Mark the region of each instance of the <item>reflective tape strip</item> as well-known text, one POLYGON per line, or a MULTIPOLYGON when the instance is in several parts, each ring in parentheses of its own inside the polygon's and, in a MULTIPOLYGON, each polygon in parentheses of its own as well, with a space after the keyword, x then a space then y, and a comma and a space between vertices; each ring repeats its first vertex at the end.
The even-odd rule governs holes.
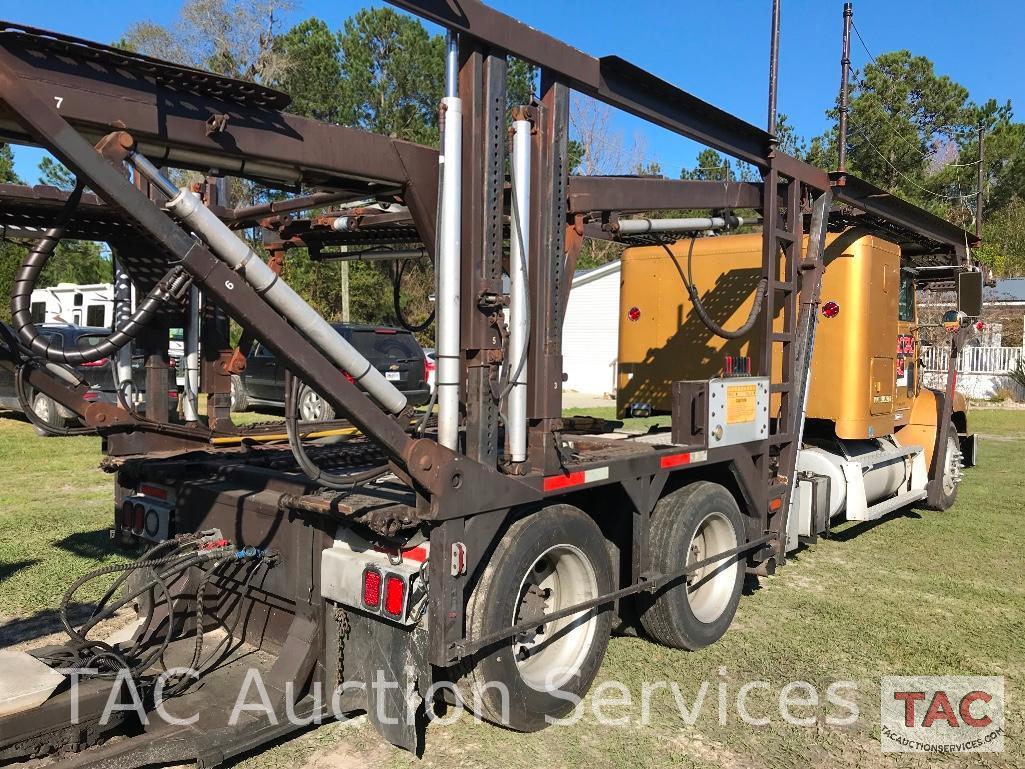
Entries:
POLYGON ((543 491, 552 491, 576 486, 609 478, 609 466, 603 466, 580 471, 575 471, 570 473, 546 477, 543 481, 543 491))
POLYGON ((676 454, 665 455, 660 458, 660 466, 663 470, 701 462, 707 460, 707 451, 697 451, 695 452, 687 452, 676 454))

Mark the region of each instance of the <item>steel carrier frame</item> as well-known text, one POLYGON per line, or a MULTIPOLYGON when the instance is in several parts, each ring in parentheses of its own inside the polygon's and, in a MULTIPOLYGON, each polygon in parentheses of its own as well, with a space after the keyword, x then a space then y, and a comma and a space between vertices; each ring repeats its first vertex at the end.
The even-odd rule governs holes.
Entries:
MULTIPOLYGON (((179 525, 208 525, 217 509, 221 526, 275 544, 283 560, 260 588, 265 640, 280 652, 269 668, 275 691, 302 699, 338 619, 319 600, 317 552, 330 545, 337 521, 348 519, 387 535, 424 524, 429 526, 429 605, 423 659, 443 669, 523 628, 471 639, 463 622, 467 598, 482 564, 514 511, 556 500, 581 500, 599 489, 621 507, 626 556, 618 590, 561 612, 567 615, 662 586, 703 565, 675 574, 659 573, 649 559, 649 516, 667 484, 693 473, 715 478, 734 491, 746 519, 746 541, 710 560, 741 556, 759 574, 784 563, 786 526, 812 349, 826 231, 856 225, 915 250, 921 262, 968 269, 973 236, 850 175, 832 175, 781 152, 773 136, 614 56, 594 58, 480 3, 397 0, 393 3, 458 35, 458 94, 463 104, 462 136, 460 401, 464 415, 460 450, 444 449, 430 432, 419 438, 404 419, 386 414, 237 274, 164 212, 160 192, 125 176, 123 162, 135 150, 159 165, 244 177, 282 189, 317 188, 310 197, 234 211, 223 208, 214 178, 203 188, 206 204, 228 224, 278 226, 279 247, 420 242, 434 256, 438 202, 438 150, 290 115, 281 93, 16 24, 0 24, 0 137, 49 149, 89 187, 65 235, 107 241, 139 290, 148 292, 174 263, 184 269, 204 296, 201 389, 209 394, 207 423, 182 424, 154 411, 141 417, 118 406, 86 401, 81 387, 73 387, 8 351, 0 364, 24 371, 30 385, 65 405, 104 436, 108 467, 118 471, 117 502, 141 481, 184 484, 180 496, 210 515, 179 518, 179 525), (574 268, 585 237, 613 239, 621 215, 672 209, 734 210, 758 209, 764 237, 762 276, 769 286, 761 312, 762 348, 753 353, 755 375, 769 377, 781 407, 764 439, 714 449, 699 432, 689 443, 611 441, 562 418, 562 327, 574 268), (236 429, 228 415, 229 376, 245 365, 228 343, 226 317, 235 319, 366 436, 361 451, 382 454, 399 480, 385 493, 322 494, 311 480, 284 472, 277 453, 251 447, 275 428, 236 429), (530 326, 527 460, 514 463, 503 456, 497 395, 503 356, 503 243, 507 236, 507 70, 512 55, 539 68, 540 98, 517 113, 531 124, 529 283, 530 326), (639 177, 574 177, 569 174, 567 142, 571 89, 754 165, 762 182, 701 182, 639 177), (322 234, 289 215, 299 210, 368 198, 403 203, 409 210, 403 222, 372 211, 362 231, 322 234), (218 479, 189 489, 188 479, 207 473, 218 479), (782 350, 782 370, 772 371, 773 349, 782 350)), ((50 224, 68 196, 50 188, 0 187, 0 221, 11 235, 33 237, 50 224)), ((271 727, 189 745, 185 752, 210 765, 287 731, 271 727)), ((138 339, 147 356, 147 387, 152 393, 167 390, 166 323, 138 339)), ((181 748, 182 732, 155 732, 129 743, 142 757, 181 748)), ((40 731, 40 714, 29 713, 23 723, 3 723, 2 736, 40 731)), ((936 449, 949 424, 953 389, 951 369, 936 449)), ((122 747, 82 755, 83 766, 129 749, 122 747)), ((417 738, 395 731, 388 738, 412 746, 417 738)), ((933 480, 929 499, 942 492, 933 480)))

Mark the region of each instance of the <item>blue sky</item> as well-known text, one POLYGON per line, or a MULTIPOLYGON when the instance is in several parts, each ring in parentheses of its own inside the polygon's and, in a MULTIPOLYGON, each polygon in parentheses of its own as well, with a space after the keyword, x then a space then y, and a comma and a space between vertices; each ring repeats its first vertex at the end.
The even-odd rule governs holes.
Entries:
MULTIPOLYGON (((589 53, 620 55, 689 91, 761 127, 766 119, 770 0, 724 0, 711 4, 694 0, 659 1, 634 4, 608 0, 491 0, 490 4, 589 53)), ((967 3, 962 0, 855 0, 854 20, 873 55, 904 47, 933 59, 938 71, 965 85, 976 102, 990 98, 1025 105, 1025 85, 1018 71, 1025 35, 1022 31, 1019 4, 1010 0, 967 3)), ((824 111, 832 102, 838 89, 842 0, 783 0, 779 108, 788 114, 799 133, 809 138, 827 128, 824 111)), ((181 3, 164 0, 141 0, 121 6, 119 14, 96 14, 94 4, 67 0, 25 5, 8 3, 2 12, 9 20, 107 42, 117 39, 132 22, 146 18, 163 24, 172 20, 181 3)), ((691 165, 699 146, 624 115, 615 117, 615 125, 628 143, 638 140, 649 159, 659 161, 665 174, 676 175, 682 165, 691 165)), ((352 0, 298 0, 291 22, 316 14, 336 28, 358 8, 383 3, 352 0)), ((16 149, 16 169, 24 179, 35 181, 40 151, 16 149)), ((855 36, 851 55, 855 67, 864 64, 868 57, 855 36)))

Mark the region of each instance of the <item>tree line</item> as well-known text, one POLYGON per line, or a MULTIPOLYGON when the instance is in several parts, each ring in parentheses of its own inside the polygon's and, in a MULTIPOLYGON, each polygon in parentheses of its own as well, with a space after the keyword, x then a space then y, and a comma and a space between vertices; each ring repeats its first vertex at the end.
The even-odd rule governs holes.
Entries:
MULTIPOLYGON (((431 145, 439 142, 438 104, 442 95, 444 39, 431 33, 417 20, 388 8, 361 9, 334 31, 321 18, 309 18, 285 29, 281 20, 294 9, 291 0, 185 0, 177 18, 167 26, 145 21, 134 24, 116 46, 276 87, 292 95, 291 113, 431 145)), ((1025 274, 1025 124, 1015 121, 1010 103, 974 103, 964 87, 936 71, 930 59, 903 50, 872 57, 852 73, 847 150, 848 170, 967 229, 974 228, 979 127, 984 128, 984 245, 976 254, 999 275, 1025 274)), ((662 169, 648 157, 642 140, 627 142, 615 130, 610 107, 575 96, 571 118, 571 164, 574 172, 662 174, 662 169)), ((392 298, 395 265, 354 261, 347 266, 352 320, 371 323, 397 321, 392 298)), ((339 263, 312 262, 304 251, 294 250, 287 255, 285 278, 326 317, 337 320, 342 305, 339 263)), ((110 255, 96 243, 63 243, 43 276, 43 281, 99 282, 110 280, 110 255)), ((779 116, 777 134, 781 149, 826 169, 836 169, 838 154, 838 104, 825 112, 831 127, 809 140, 799 136, 785 114, 779 116)), ((429 314, 433 275, 429 264, 415 263, 407 266, 400 294, 400 310, 413 321, 429 314)), ((698 154, 694 166, 679 170, 680 179, 757 179, 756 169, 708 149, 698 154)), ((522 61, 510 61, 509 104, 527 104, 536 88, 536 72, 522 61)), ((617 257, 620 248, 599 243, 587 245, 579 265, 593 266, 617 257)), ((8 282, 24 248, 0 242, 0 280, 8 282)), ((41 167, 41 180, 65 188, 72 182, 65 168, 46 158, 41 167)), ((266 193, 247 183, 234 185, 235 204, 254 202, 266 193)), ((0 181, 16 182, 9 147, 0 147, 0 181)))

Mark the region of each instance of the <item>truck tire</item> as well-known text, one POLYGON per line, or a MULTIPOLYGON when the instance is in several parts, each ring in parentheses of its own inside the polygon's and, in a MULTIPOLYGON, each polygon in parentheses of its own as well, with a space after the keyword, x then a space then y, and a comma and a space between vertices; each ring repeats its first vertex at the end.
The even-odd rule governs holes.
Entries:
MULTIPOLYGON (((32 403, 32 410, 38 418, 56 430, 62 430, 68 426, 68 420, 61 414, 59 406, 48 396, 41 392, 33 394, 32 403)), ((34 428, 39 436, 46 437, 56 435, 38 426, 34 428)))
MULTIPOLYGON (((642 594, 639 603, 642 625, 651 638, 669 647, 696 650, 714 643, 725 633, 732 621, 739 603, 745 573, 743 557, 734 557, 718 563, 709 564, 696 573, 650 595, 642 594)), ((650 552, 653 569, 664 574, 679 572, 687 565, 741 545, 744 530, 743 519, 733 495, 722 485, 700 481, 674 491, 659 500, 652 514, 650 528, 650 552)))
POLYGON ((612 618, 611 605, 544 624, 543 615, 611 592, 613 573, 605 538, 596 523, 580 509, 560 503, 540 510, 515 522, 505 533, 487 564, 467 606, 466 621, 470 639, 483 637, 537 616, 539 623, 536 629, 493 644, 479 651, 468 663, 473 667, 460 679, 459 692, 463 705, 488 720, 521 732, 536 731, 570 712, 576 701, 569 698, 585 696, 603 660, 609 640, 612 618))
POLYGON ((249 404, 248 394, 245 385, 244 381, 239 375, 233 374, 230 380, 230 412, 244 412, 248 410, 249 404))
POLYGON ((947 434, 947 439, 943 448, 944 452, 943 462, 939 469, 940 475, 940 490, 941 494, 939 503, 930 507, 937 510, 943 511, 952 507, 956 501, 958 488, 960 481, 960 476, 962 456, 958 434, 955 425, 949 424, 947 434))

